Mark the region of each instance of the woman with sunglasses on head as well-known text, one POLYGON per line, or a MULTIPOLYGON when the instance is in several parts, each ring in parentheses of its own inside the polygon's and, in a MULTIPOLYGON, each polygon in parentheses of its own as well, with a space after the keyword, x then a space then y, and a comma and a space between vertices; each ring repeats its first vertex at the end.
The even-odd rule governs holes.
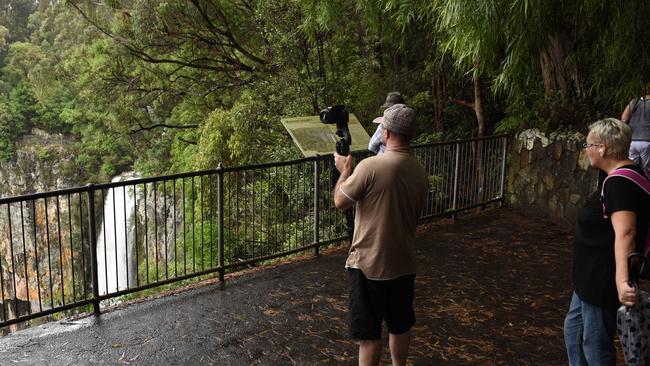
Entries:
POLYGON ((650 175, 650 82, 645 83, 645 94, 639 98, 636 98, 630 101, 623 112, 621 119, 622 122, 629 124, 632 130, 632 141, 630 146, 629 155, 630 159, 638 163, 644 170, 646 175, 650 175))
POLYGON ((650 211, 650 197, 631 180, 613 173, 622 168, 644 175, 643 169, 627 158, 632 135, 630 127, 616 119, 609 118, 591 123, 584 148, 591 167, 599 169, 610 176, 602 190, 603 180, 599 179, 598 188, 578 211, 573 248, 573 272, 572 276, 574 289, 570 306, 564 322, 564 336, 570 366, 589 365, 616 365, 616 355, 614 340, 616 329, 616 312, 620 304, 630 306, 636 303, 636 289, 629 284, 627 258, 629 254, 635 251, 635 243, 644 243, 650 211))

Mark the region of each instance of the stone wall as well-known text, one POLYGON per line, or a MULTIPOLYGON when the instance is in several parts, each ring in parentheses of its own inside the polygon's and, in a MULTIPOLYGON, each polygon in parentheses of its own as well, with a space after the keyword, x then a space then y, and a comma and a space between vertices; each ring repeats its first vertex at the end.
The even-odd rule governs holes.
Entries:
POLYGON ((583 204, 586 197, 595 190, 597 182, 597 171, 589 167, 589 163, 584 150, 580 147, 585 140, 585 136, 579 132, 545 134, 536 129, 522 131, 517 134, 510 145, 506 200, 514 208, 536 214, 542 214, 549 217, 573 223, 577 213, 577 209, 583 204))

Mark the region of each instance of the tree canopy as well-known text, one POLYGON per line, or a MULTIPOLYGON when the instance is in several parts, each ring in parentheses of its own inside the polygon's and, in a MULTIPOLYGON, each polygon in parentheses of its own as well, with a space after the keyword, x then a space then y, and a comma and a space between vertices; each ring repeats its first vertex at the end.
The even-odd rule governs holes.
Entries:
POLYGON ((279 121, 281 117, 313 114, 326 105, 343 102, 369 129, 387 91, 400 90, 418 112, 419 142, 513 131, 531 126, 544 129, 581 128, 598 117, 619 116, 624 106, 650 78, 650 55, 644 51, 644 31, 650 18, 650 4, 641 0, 618 2, 599 0, 501 0, 479 1, 447 0, 128 0, 5 0, 0 6, 0 159, 12 159, 15 139, 35 128, 77 136, 77 164, 86 179, 105 180, 117 172, 134 167, 146 175, 291 158, 299 156, 279 121))

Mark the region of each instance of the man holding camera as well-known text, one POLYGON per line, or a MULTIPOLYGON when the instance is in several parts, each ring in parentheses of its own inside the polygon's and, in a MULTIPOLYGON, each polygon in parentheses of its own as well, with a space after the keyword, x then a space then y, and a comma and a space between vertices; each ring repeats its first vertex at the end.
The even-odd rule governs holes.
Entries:
POLYGON ((382 323, 385 319, 389 334, 389 345, 393 365, 405 365, 410 341, 410 329, 415 322, 413 306, 415 270, 414 246, 416 226, 428 186, 428 175, 425 169, 411 153, 409 145, 415 131, 415 111, 403 104, 396 104, 385 110, 381 123, 383 128, 382 141, 386 146, 386 153, 360 161, 353 173, 351 157, 335 154, 335 165, 341 175, 334 190, 335 207, 344 210, 355 204, 356 210, 354 234, 346 264, 349 280, 350 297, 349 310, 349 325, 350 337, 359 341, 359 365, 378 365, 381 357, 381 339, 382 323))

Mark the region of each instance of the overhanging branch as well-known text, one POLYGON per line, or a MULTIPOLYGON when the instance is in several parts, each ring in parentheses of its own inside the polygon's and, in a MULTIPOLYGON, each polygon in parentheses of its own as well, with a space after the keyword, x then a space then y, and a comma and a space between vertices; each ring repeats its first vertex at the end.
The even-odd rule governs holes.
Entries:
POLYGON ((130 132, 131 135, 141 132, 146 131, 152 130, 158 128, 182 129, 192 129, 197 128, 200 126, 196 124, 188 125, 174 125, 161 123, 148 126, 144 126, 137 120, 135 120, 139 127, 139 128, 130 132))

